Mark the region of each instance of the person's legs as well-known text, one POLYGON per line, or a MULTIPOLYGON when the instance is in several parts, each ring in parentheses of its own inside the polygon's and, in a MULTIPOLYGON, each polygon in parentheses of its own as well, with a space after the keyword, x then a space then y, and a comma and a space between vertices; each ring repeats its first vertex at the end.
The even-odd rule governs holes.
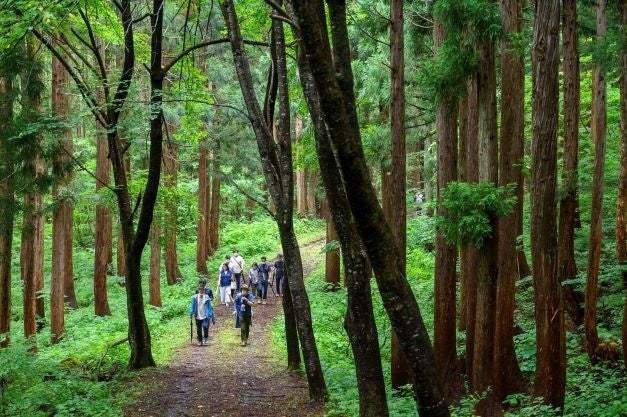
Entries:
POLYGON ((228 287, 222 286, 221 285, 219 289, 220 293, 220 300, 222 304, 225 304, 227 302, 226 291, 228 287))
POLYGON ((240 273, 235 273, 236 283, 236 291, 240 291, 241 281, 242 274, 240 273))
POLYGON ((275 278, 276 294, 278 296, 280 296, 282 293, 282 281, 283 277, 282 276, 278 276, 275 278))
POLYGON ((203 331, 204 342, 207 343, 208 341, 208 331, 209 327, 208 324, 205 328, 205 326, 202 327, 203 331))
POLYGON ((244 345, 246 344, 249 336, 249 332, 251 320, 251 317, 242 317, 240 318, 241 328, 241 340, 244 345))
POLYGON ((265 304, 266 298, 267 300, 268 283, 267 281, 263 283, 263 301, 265 304))
POLYGON ((199 343, 202 343, 202 320, 195 319, 196 323, 197 337, 197 339, 199 343))

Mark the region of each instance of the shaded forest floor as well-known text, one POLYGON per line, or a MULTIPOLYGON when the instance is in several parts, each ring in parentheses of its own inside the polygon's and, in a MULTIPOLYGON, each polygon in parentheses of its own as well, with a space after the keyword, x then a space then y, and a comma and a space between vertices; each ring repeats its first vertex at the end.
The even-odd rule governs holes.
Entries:
MULTIPOLYGON (((269 287, 268 305, 255 304, 248 347, 240 347, 240 330, 234 328, 233 308, 214 303, 216 315, 216 326, 210 326, 210 341, 208 346, 199 346, 195 339, 195 327, 193 343, 188 341, 177 348, 173 355, 174 360, 166 366, 150 370, 138 377, 136 383, 151 387, 133 403, 126 407, 124 415, 130 417, 172 417, 191 416, 260 417, 264 416, 291 417, 314 417, 324 415, 324 410, 320 405, 310 404, 306 379, 302 372, 287 372, 285 364, 273 348, 271 329, 278 315, 282 314, 281 298, 275 298, 269 287)), ((315 269, 317 263, 323 259, 319 254, 320 247, 325 243, 322 239, 303 244, 303 264, 305 276, 315 269)))

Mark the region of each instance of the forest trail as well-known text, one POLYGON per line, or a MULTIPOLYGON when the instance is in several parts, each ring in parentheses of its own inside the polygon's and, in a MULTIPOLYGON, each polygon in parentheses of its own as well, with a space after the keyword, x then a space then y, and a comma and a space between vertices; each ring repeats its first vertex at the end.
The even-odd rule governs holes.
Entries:
MULTIPOLYGON (((136 402, 126 407, 124 415, 128 417, 194 417, 198 416, 215 417, 316 417, 325 414, 322 406, 309 404, 309 397, 306 379, 302 372, 287 372, 285 362, 274 352, 270 331, 275 320, 282 312, 281 298, 275 298, 269 287, 268 305, 255 304, 249 346, 240 347, 240 330, 234 328, 233 308, 218 304, 213 306, 216 313, 216 325, 210 327, 210 346, 197 346, 194 329, 194 344, 188 341, 177 348, 173 355, 174 360, 167 365, 147 372, 137 381, 152 387, 141 395, 136 402)), ((304 273, 306 278, 324 258, 318 254, 324 243, 324 238, 301 244, 304 273)))

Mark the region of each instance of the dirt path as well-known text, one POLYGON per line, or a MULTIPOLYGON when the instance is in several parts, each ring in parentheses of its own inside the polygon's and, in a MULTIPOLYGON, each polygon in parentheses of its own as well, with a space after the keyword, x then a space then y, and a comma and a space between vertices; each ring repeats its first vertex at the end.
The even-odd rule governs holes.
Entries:
MULTIPOLYGON (((270 331, 277 316, 282 314, 281 301, 269 290, 268 305, 255 305, 248 347, 240 347, 239 329, 235 329, 232 308, 219 305, 215 306, 217 324, 210 327, 210 342, 208 347, 187 343, 180 346, 174 354, 175 361, 166 366, 149 372, 142 376, 142 383, 153 387, 125 410, 125 417, 179 417, 183 416, 258 417, 266 416, 289 417, 315 417, 323 415, 324 410, 320 406, 310 405, 306 380, 301 372, 288 372, 284 363, 273 350, 270 331)), ((306 254, 318 254, 324 240, 319 240, 302 245, 305 277, 314 269, 321 257, 306 254)))

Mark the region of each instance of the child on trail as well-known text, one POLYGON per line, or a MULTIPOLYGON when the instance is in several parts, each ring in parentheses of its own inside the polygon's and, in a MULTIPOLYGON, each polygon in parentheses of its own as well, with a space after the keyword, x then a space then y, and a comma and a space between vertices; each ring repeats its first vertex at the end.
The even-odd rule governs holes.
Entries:
POLYGON ((223 305, 229 306, 229 302, 231 298, 230 295, 230 290, 232 278, 232 273, 229 271, 227 263, 223 263, 219 278, 219 284, 220 300, 223 305))
POLYGON ((198 288, 197 293, 192 296, 192 300, 189 311, 190 317, 194 317, 196 322, 197 338, 199 345, 208 344, 208 334, 209 322, 210 318, 215 324, 212 305, 209 297, 205 290, 205 285, 201 282, 198 288))
POLYGON ((248 277, 248 283, 250 291, 254 297, 256 294, 256 290, 259 278, 259 274, 258 265, 256 262, 253 262, 250 269, 249 268, 248 277))
POLYGON ((236 315, 241 327, 241 342, 240 346, 246 346, 248 342, 250 327, 252 323, 252 307, 254 304, 254 298, 252 294, 249 294, 249 287, 244 283, 241 287, 241 292, 237 294, 234 302, 236 315))
POLYGON ((266 260, 266 256, 261 257, 261 262, 258 267, 259 271, 259 280, 257 288, 257 294, 259 298, 256 304, 266 304, 268 285, 269 275, 271 268, 270 264, 266 260))
POLYGON ((284 277, 284 267, 283 254, 277 254, 277 259, 274 263, 274 280, 276 292, 275 297, 282 297, 282 284, 284 277))

